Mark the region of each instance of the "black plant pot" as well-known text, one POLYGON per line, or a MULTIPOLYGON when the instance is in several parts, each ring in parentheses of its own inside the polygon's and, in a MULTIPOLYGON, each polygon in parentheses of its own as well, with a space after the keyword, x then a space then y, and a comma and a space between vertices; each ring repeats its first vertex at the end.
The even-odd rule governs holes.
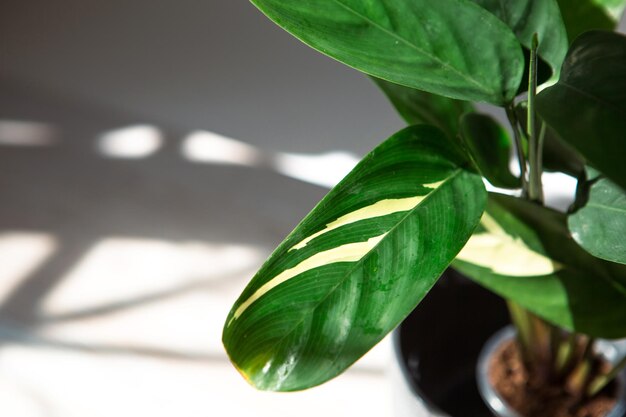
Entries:
POLYGON ((402 376, 419 403, 415 411, 405 411, 396 414, 416 416, 481 417, 494 417, 479 395, 476 382, 476 364, 483 345, 494 333, 509 323, 508 313, 503 300, 452 270, 448 270, 422 302, 399 327, 394 334, 394 344, 402 376))
MULTIPOLYGON (((404 388, 400 398, 396 393, 396 403, 403 403, 396 411, 397 417, 495 417, 480 395, 476 376, 477 366, 482 352, 481 367, 484 375, 487 352, 482 350, 491 338, 486 350, 493 350, 493 339, 507 330, 503 328, 510 322, 504 300, 469 280, 453 270, 449 269, 421 303, 394 332, 394 345, 400 377, 408 388, 404 388)), ((609 416, 626 417, 626 369, 618 378, 618 402, 609 416)), ((598 352, 608 360, 615 363, 625 352, 615 342, 599 341, 598 352)), ((495 407, 504 415, 516 415, 511 409, 495 407)), ((485 389, 483 380, 483 395, 485 389)))

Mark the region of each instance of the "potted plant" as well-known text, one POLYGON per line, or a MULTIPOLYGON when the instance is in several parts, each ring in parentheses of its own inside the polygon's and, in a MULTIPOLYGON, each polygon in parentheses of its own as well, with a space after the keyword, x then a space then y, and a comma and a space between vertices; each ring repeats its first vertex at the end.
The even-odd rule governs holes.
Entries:
MULTIPOLYGON (((516 390, 565 404, 563 415, 573 415, 600 395, 612 395, 611 384, 626 364, 625 358, 602 359, 595 340, 626 337, 626 155, 626 37, 612 31, 626 0, 251 0, 270 19, 313 48, 372 77, 410 125, 377 146, 311 211, 268 259, 237 300, 224 325, 223 341, 232 363, 253 386, 266 390, 289 391, 311 388, 340 374, 397 326, 422 301, 449 265, 505 300, 515 329, 515 340, 496 344, 490 364, 504 377, 487 379, 501 400, 516 390), (578 178, 577 198, 566 214, 545 207, 541 179, 544 170, 562 172, 578 178), (499 106, 505 111, 512 135, 489 115, 478 113, 474 102, 499 106), (514 152, 519 175, 512 175, 509 169, 510 153, 514 152), (487 192, 484 180, 509 193, 487 192)), ((612 406, 588 415, 604 416, 612 406)), ((517 398, 518 415, 536 413, 520 409, 517 398)))

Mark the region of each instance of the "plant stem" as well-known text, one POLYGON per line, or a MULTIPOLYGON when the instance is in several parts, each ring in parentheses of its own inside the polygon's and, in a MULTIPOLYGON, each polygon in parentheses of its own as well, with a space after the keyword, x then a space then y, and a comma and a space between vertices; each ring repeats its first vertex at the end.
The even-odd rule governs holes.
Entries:
POLYGON ((593 346, 596 340, 592 338, 587 338, 580 361, 571 373, 566 382, 566 388, 571 394, 579 399, 583 397, 587 390, 590 375, 593 370, 593 364, 594 360, 593 355, 593 346))
POLYGON ((570 394, 576 398, 580 400, 583 396, 585 389, 591 370, 591 364, 588 360, 584 360, 578 364, 569 377, 566 382, 566 387, 570 394))
MULTIPOLYGON (((558 352, 561 342, 563 338, 563 334, 562 330, 558 327, 550 324, 549 326, 550 342, 550 364, 553 365, 556 363, 558 352)), ((554 366, 551 366, 551 374, 556 376, 555 368, 554 366)))
POLYGON ((532 177, 537 179, 534 186, 534 191, 537 195, 536 201, 543 205, 544 201, 544 196, 542 180, 543 168, 543 156, 545 137, 546 132, 547 128, 545 122, 541 121, 541 125, 537 139, 536 154, 536 160, 532 166, 534 167, 532 177))
POLYGON ((560 330, 555 326, 532 313, 528 312, 532 326, 533 332, 533 342, 535 362, 535 371, 537 376, 543 381, 547 382, 552 380, 555 375, 554 368, 555 356, 555 346, 560 338, 560 330))
POLYGON ((557 375, 563 375, 568 369, 576 351, 578 340, 576 333, 570 333, 567 338, 560 343, 557 354, 555 366, 557 375))
POLYGON ((520 175, 522 186, 522 197, 526 198, 528 195, 529 187, 528 183, 527 166, 526 158, 524 152, 522 140, 524 136, 524 133, 520 126, 513 102, 505 108, 507 117, 512 128, 515 142, 515 148, 520 170, 520 175))
POLYGON ((624 356, 607 374, 598 376, 592 380, 587 391, 587 395, 591 397, 595 395, 600 392, 603 388, 615 378, 620 371, 626 368, 626 356, 624 356))
MULTIPOLYGON (((529 143, 529 176, 528 181, 529 183, 528 194, 530 200, 543 204, 543 193, 541 180, 542 168, 541 155, 542 157, 540 138, 537 134, 536 123, 535 103, 537 84, 537 58, 538 38, 536 32, 533 36, 530 54, 528 89, 527 126, 527 135, 529 143)), ((542 126, 542 133, 545 133, 545 127, 542 126)))
POLYGON ((524 362, 529 368, 534 362, 534 353, 532 348, 533 342, 533 333, 532 324, 529 316, 529 312, 511 300, 507 300, 507 305, 512 323, 516 329, 517 339, 524 362))

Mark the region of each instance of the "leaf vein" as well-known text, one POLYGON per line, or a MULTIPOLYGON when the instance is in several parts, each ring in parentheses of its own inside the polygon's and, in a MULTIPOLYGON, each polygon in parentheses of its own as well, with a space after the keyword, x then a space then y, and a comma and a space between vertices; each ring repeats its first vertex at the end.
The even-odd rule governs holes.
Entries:
POLYGON ((448 69, 467 81, 477 86, 482 92, 490 93, 492 92, 477 80, 469 76, 440 58, 429 53, 407 39, 391 31, 368 17, 360 13, 356 10, 338 0, 331 0, 334 2, 362 19, 367 23, 417 51, 448 69))

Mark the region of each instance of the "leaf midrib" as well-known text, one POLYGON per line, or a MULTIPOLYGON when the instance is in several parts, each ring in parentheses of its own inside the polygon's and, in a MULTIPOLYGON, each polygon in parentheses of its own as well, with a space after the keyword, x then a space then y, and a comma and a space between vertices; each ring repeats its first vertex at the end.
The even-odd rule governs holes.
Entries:
POLYGON ((433 55, 424 50, 410 41, 387 29, 383 26, 354 9, 338 0, 331 0, 345 9, 351 12, 362 19, 367 23, 388 35, 401 42, 429 58, 435 61, 467 81, 477 86, 479 90, 490 95, 492 92, 477 80, 460 71, 448 63, 433 55))

